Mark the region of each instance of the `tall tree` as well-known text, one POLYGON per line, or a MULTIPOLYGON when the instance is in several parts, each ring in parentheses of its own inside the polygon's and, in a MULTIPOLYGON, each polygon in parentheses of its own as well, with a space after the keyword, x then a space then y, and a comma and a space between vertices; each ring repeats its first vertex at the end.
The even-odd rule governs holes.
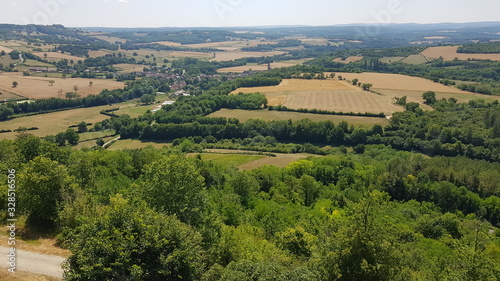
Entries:
POLYGON ((206 194, 204 186, 204 179, 191 161, 179 155, 172 155, 161 159, 147 166, 144 171, 142 187, 146 201, 160 211, 169 214, 175 214, 184 222, 192 224, 196 224, 200 223, 206 206, 206 194))
POLYGON ((108 280, 112 281, 131 280, 163 280, 182 281, 199 280, 204 269, 204 252, 201 246, 201 235, 191 227, 179 221, 176 217, 163 215, 149 209, 144 202, 131 202, 118 195, 111 199, 110 205, 104 208, 99 216, 80 226, 68 241, 72 254, 68 259, 65 265, 65 280, 71 281, 86 280, 108 280))

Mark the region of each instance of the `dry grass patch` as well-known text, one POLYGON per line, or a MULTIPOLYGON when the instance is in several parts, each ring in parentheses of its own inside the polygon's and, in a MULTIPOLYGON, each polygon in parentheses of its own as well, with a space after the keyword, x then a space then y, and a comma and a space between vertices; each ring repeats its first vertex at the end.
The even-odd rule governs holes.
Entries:
POLYGON ((184 58, 186 57, 203 59, 206 58, 210 58, 213 56, 209 53, 198 52, 180 51, 174 51, 170 53, 170 57, 175 58, 184 58))
POLYGON ((114 67, 119 71, 117 72, 125 73, 129 73, 133 72, 142 71, 144 67, 144 65, 130 64, 116 64, 112 66, 114 67))
POLYGON ((495 61, 500 61, 500 54, 475 54, 461 53, 457 53, 458 46, 444 46, 440 47, 430 47, 423 51, 421 54, 429 58, 436 58, 443 57, 444 60, 452 60, 457 57, 459 60, 478 59, 487 60, 487 59, 495 61))
POLYGON ((195 44, 189 44, 183 45, 184 47, 197 48, 207 48, 218 49, 232 52, 242 49, 240 48, 253 47, 260 45, 269 44, 275 44, 279 43, 275 41, 251 40, 242 40, 240 41, 231 41, 215 42, 195 44))
POLYGON ((345 64, 349 63, 359 61, 363 59, 363 57, 361 56, 351 56, 349 57, 344 60, 341 58, 336 58, 332 61, 336 62, 341 63, 347 63, 345 64))
POLYGON ((111 36, 103 35, 98 35, 94 36, 91 37, 93 37, 102 40, 106 41, 111 44, 115 44, 117 42, 122 43, 126 43, 127 40, 125 39, 111 36))
MULTIPOLYGON (((251 70, 260 71, 264 71, 268 69, 268 65, 266 64, 261 64, 259 65, 248 65, 232 67, 223 68, 216 70, 220 73, 228 73, 226 72, 240 73, 251 70)), ((277 62, 275 63, 271 63, 271 67, 272 69, 276 68, 280 68, 293 66, 298 64, 300 63, 291 63, 281 62, 277 62)))
POLYGON ((350 124, 369 128, 376 124, 385 126, 389 124, 388 120, 383 118, 353 116, 330 115, 312 114, 307 113, 289 112, 278 111, 258 110, 253 111, 245 110, 222 109, 209 115, 209 117, 217 117, 236 118, 242 122, 245 122, 251 119, 260 119, 268 121, 271 120, 295 120, 309 119, 313 121, 331 121, 337 124, 342 121, 346 121, 350 124))
POLYGON ((215 57, 210 60, 215 61, 228 61, 242 58, 255 57, 268 57, 272 56, 285 54, 286 53, 281 51, 259 52, 250 52, 237 51, 233 52, 217 52, 215 53, 215 57))
POLYGON ((96 51, 95 50, 91 50, 90 52, 89 50, 89 56, 92 58, 101 57, 106 55, 112 53, 112 52, 104 50, 100 50, 96 51))
POLYGON ((59 61, 63 59, 72 60, 73 60, 75 64, 78 60, 82 60, 82 61, 86 58, 84 57, 79 57, 66 54, 63 54, 59 52, 35 52, 33 54, 41 58, 43 58, 48 60, 49 61, 59 61), (47 54, 47 57, 45 58, 45 54, 47 54))
POLYGON ((158 149, 162 148, 166 146, 171 146, 171 143, 167 142, 152 142, 133 139, 125 139, 121 140, 121 139, 111 145, 108 149, 109 150, 113 151, 113 150, 134 149, 144 148, 150 146, 154 148, 158 149))
POLYGON ((0 52, 3 51, 7 53, 7 54, 13 51, 13 49, 3 46, 0 45, 0 52))
POLYGON ((117 89, 124 88, 125 84, 123 82, 119 82, 107 79, 70 78, 63 79, 63 78, 38 77, 34 76, 23 76, 22 73, 2 73, 0 76, 0 92, 9 92, 32 99, 40 99, 53 97, 64 97, 64 93, 69 92, 74 92, 74 86, 78 86, 78 94, 84 97, 93 94, 99 94, 104 89, 117 89), (18 82, 18 86, 14 88, 12 83, 15 81, 18 82), (53 80, 54 83, 51 87, 49 81, 53 80), (63 96, 58 95, 61 89, 63 93, 63 96), (92 86, 88 83, 92 81, 93 82, 92 86))
POLYGON ((181 46, 182 44, 177 42, 165 41, 157 41, 159 42, 155 42, 153 43, 165 46, 181 46))

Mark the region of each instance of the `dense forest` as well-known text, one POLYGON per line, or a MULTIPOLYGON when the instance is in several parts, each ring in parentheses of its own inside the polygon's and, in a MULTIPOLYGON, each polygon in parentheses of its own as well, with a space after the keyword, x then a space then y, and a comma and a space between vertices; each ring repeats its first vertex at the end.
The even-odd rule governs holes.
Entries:
POLYGON ((457 51, 457 52, 462 53, 500 53, 500 42, 491 42, 489 43, 485 43, 471 44, 460 46, 457 51))
POLYGON ((1 169, 14 168, 18 171, 19 200, 29 228, 56 230, 61 244, 73 251, 67 263, 65 277, 69 280, 393 280, 496 280, 500 279, 498 232, 494 227, 500 220, 500 199, 494 195, 499 193, 498 181, 490 181, 498 176, 498 164, 464 158, 437 157, 428 159, 419 154, 398 151, 382 145, 367 145, 362 154, 340 153, 324 157, 314 157, 289 164, 286 168, 266 166, 245 172, 193 156, 186 157, 176 148, 159 150, 151 148, 117 151, 98 149, 75 151, 60 147, 22 132, 15 141, 0 141, 1 169), (471 191, 476 188, 481 191, 481 195, 471 191), (477 169, 464 169, 464 165, 477 169))

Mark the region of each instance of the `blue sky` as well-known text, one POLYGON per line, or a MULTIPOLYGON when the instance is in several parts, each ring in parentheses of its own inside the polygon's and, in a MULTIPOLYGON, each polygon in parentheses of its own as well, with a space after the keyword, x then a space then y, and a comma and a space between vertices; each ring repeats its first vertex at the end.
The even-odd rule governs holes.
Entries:
POLYGON ((0 0, 0 23, 29 24, 61 24, 72 27, 188 27, 253 26, 286 25, 326 25, 360 23, 421 23, 499 21, 500 1, 484 0, 362 0, 352 1, 342 0, 211 0, 0 0))

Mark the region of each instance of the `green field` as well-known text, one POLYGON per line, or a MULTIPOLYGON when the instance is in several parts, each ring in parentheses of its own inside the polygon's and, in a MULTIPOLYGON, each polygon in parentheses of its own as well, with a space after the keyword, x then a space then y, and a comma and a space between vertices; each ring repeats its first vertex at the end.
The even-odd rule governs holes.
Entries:
POLYGON ((311 114, 307 113, 260 110, 253 111, 245 110, 238 110, 222 109, 207 116, 210 117, 217 117, 236 118, 243 122, 245 122, 251 119, 274 120, 294 120, 309 119, 313 121, 324 121, 329 120, 335 123, 338 123, 342 121, 346 121, 350 124, 357 126, 367 127, 371 127, 376 124, 379 124, 384 126, 389 124, 388 120, 383 118, 365 117, 352 116, 330 115, 311 114))
POLYGON ((123 140, 119 140, 112 144, 108 149, 109 150, 114 150, 133 149, 144 148, 148 146, 151 146, 155 148, 162 148, 166 146, 170 146, 172 144, 168 142, 152 142, 144 141, 133 139, 125 139, 123 140))
POLYGON ((384 63, 389 63, 398 62, 406 58, 404 57, 384 57, 379 60, 384 63))
POLYGON ((35 60, 27 59, 23 64, 27 66, 38 67, 54 67, 54 65, 42 62, 35 60))
POLYGON ((411 55, 401 61, 402 62, 409 64, 413 64, 417 65, 419 64, 423 64, 427 62, 427 59, 422 55, 411 55))

